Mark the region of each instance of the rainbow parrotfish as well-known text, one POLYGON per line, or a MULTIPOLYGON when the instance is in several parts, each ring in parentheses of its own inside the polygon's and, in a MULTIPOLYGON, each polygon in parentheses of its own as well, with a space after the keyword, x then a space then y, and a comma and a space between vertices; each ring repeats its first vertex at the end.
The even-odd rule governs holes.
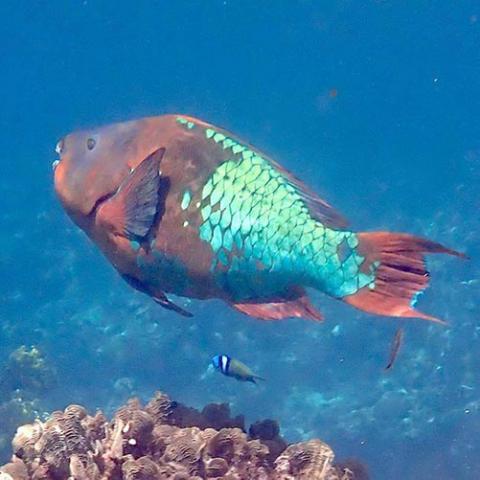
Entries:
POLYGON ((275 320, 287 317, 303 317, 321 320, 323 315, 309 301, 305 289, 311 287, 367 312, 394 317, 414 317, 441 322, 436 318, 414 309, 416 298, 427 287, 428 277, 423 257, 424 253, 462 254, 431 241, 410 235, 386 232, 353 232, 336 210, 268 156, 230 133, 198 119, 182 115, 165 115, 120 123, 70 134, 58 142, 56 150, 60 157, 54 164, 55 189, 65 209, 72 219, 95 242, 124 279, 135 288, 149 295, 164 307, 185 315, 191 315, 167 297, 168 293, 198 299, 219 298, 245 314, 258 318, 275 320))

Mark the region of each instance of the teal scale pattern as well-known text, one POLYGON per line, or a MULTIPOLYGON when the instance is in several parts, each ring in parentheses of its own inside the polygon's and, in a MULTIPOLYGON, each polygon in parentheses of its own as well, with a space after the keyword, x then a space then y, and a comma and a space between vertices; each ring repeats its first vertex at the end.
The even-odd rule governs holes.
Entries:
POLYGON ((366 286, 374 289, 377 264, 371 266, 368 273, 363 273, 360 268, 365 259, 357 253, 358 239, 354 232, 331 230, 312 217, 299 191, 269 161, 238 142, 208 127, 205 131, 206 138, 232 153, 232 158, 218 166, 203 187, 199 206, 202 220, 199 230, 199 237, 209 244, 214 254, 211 269, 218 284, 229 291, 237 301, 283 294, 292 285, 310 286, 336 297, 352 294, 366 286))

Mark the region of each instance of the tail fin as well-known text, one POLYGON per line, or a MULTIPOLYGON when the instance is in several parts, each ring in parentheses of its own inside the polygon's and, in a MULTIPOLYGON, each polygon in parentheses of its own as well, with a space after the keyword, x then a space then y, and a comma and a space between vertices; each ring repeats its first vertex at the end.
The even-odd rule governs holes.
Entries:
POLYGON ((258 385, 258 380, 265 382, 266 380, 266 378, 256 375, 252 375, 250 379, 249 380, 253 383, 257 385, 258 385))
POLYGON ((373 288, 365 287, 354 294, 343 297, 344 301, 357 308, 375 314, 398 317, 414 317, 445 324, 445 322, 435 317, 423 313, 414 309, 417 297, 428 285, 429 274, 425 267, 423 253, 444 253, 460 257, 465 257, 465 255, 428 240, 411 235, 385 232, 358 233, 359 246, 358 253, 366 258, 361 267, 368 269, 373 262, 380 262, 376 272, 375 284, 373 288))

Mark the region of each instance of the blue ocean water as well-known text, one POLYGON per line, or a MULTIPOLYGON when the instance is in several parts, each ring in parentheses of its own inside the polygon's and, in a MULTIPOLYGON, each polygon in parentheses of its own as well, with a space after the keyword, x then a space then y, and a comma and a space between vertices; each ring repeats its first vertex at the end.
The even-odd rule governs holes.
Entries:
POLYGON ((72 402, 111 412, 133 394, 147 399, 157 388, 192 406, 225 401, 251 421, 269 416, 278 420, 288 441, 318 437, 331 444, 339 458, 356 457, 367 464, 373 479, 475 479, 480 473, 480 303, 480 109, 480 7, 478 2, 309 1, 269 2, 247 1, 38 1, 1 2, 0 57, 1 72, 0 149, 2 159, 0 227, 0 363, 6 365, 13 350, 34 345, 44 356, 51 379, 15 392, 16 384, 0 386, 0 449, 6 461, 12 430, 35 412, 52 411, 72 402), (161 113, 186 113, 225 127, 273 156, 347 216, 356 230, 389 230, 416 233, 470 254, 471 261, 434 257, 428 259, 433 281, 418 306, 450 322, 447 328, 417 320, 401 321, 367 315, 315 293, 315 302, 327 318, 323 324, 299 320, 265 323, 245 317, 217 301, 182 301, 195 315, 193 319, 178 318, 127 286, 63 211, 53 193, 51 165, 57 140, 71 130, 161 113), (204 373, 212 355, 228 350, 268 379, 259 387, 204 373), (383 372, 394 333, 400 324, 405 328, 405 341, 392 372, 383 372), (29 408, 11 406, 29 400, 29 408))

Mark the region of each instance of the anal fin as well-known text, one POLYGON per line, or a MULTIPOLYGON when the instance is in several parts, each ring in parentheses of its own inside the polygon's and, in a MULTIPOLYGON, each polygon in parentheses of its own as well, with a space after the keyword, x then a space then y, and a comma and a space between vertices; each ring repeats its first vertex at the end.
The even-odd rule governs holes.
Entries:
POLYGON ((311 303, 308 296, 304 295, 295 299, 268 303, 240 303, 232 304, 233 307, 243 313, 252 317, 263 320, 278 320, 292 317, 314 319, 312 320, 323 321, 323 316, 311 303))

